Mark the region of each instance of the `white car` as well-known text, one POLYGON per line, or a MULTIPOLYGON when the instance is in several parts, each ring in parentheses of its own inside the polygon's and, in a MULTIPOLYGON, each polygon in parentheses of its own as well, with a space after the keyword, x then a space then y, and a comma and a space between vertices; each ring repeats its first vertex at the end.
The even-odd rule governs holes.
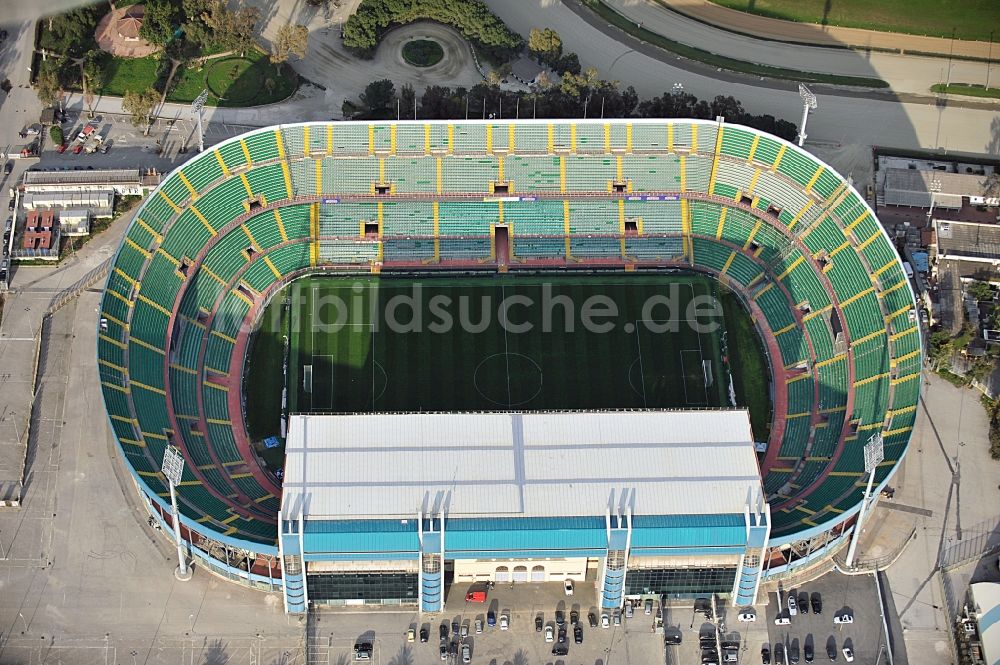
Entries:
POLYGON ((852 649, 848 647, 843 647, 842 651, 847 662, 854 662, 854 654, 852 649))
POLYGON ((554 642, 554 628, 550 625, 546 625, 544 635, 545 642, 550 643, 554 642))
POLYGON ((842 624, 854 624, 853 616, 847 613, 839 615, 835 615, 833 620, 835 625, 842 624))
POLYGON ((792 623, 789 617, 782 615, 774 619, 775 625, 788 625, 792 623))
POLYGON ((508 630, 509 626, 509 616, 505 613, 500 615, 499 624, 501 630, 508 630))
POLYGON ((796 616, 798 613, 797 605, 794 593, 789 593, 787 597, 787 604, 789 616, 796 616))
POLYGON ((607 629, 610 625, 610 616, 606 613, 602 613, 601 618, 601 627, 607 629))
POLYGON ((744 611, 738 614, 738 621, 748 623, 756 621, 756 614, 752 611, 744 611))
POLYGON ((574 592, 574 588, 573 581, 567 578, 564 583, 564 591, 566 596, 572 596, 574 592))

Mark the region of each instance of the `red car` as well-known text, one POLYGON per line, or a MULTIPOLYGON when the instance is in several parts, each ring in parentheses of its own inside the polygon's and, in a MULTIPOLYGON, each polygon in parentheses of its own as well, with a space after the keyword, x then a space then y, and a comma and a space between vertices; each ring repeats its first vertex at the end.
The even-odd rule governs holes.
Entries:
POLYGON ((77 145, 72 149, 73 154, 78 154, 82 151, 83 147, 82 145, 77 145))
POLYGON ((61 154, 65 152, 67 148, 67 146, 65 143, 61 144, 56 148, 57 152, 61 154))

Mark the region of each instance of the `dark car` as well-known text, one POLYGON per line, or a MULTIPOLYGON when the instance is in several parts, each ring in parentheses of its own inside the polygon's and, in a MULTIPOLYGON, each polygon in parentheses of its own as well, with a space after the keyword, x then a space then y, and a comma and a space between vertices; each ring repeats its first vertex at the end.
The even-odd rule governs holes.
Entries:
POLYGON ((457 619, 453 619, 451 625, 451 631, 453 635, 457 637, 459 635, 461 627, 459 622, 457 619))
POLYGON ((9 202, 8 207, 8 211, 13 211, 15 208, 16 202, 15 204, 15 199, 11 198, 9 202))
POLYGON ((590 612, 588 615, 588 620, 590 627, 594 628, 598 626, 598 619, 596 613, 590 612))
POLYGON ((577 623, 574 629, 574 640, 576 644, 583 644, 583 629, 581 625, 577 623))
POLYGON ((535 616, 535 628, 536 632, 541 632, 543 629, 544 620, 541 614, 535 616))
POLYGON ((441 660, 447 660, 448 656, 448 648, 445 643, 441 642, 439 649, 439 655, 441 660))
POLYGON ((673 633, 667 633, 664 638, 665 644, 670 645, 680 645, 682 642, 682 635, 678 631, 673 633))
POLYGON ((561 643, 553 645, 552 654, 558 656, 564 656, 568 654, 568 645, 561 643))
POLYGON ((813 646, 811 642, 807 641, 804 645, 803 649, 803 653, 804 657, 806 663, 812 663, 814 659, 814 650, 813 646))
POLYGON ((830 661, 836 661, 838 652, 836 647, 836 643, 835 639, 831 636, 827 642, 826 647, 826 652, 828 657, 830 661))
POLYGON ((355 660, 371 660, 373 652, 373 645, 369 642, 364 642, 360 643, 356 643, 354 647, 355 660))
POLYGON ((762 665, 770 665, 771 660, 771 656, 770 651, 766 645, 761 648, 761 659, 762 665))
POLYGON ((421 643, 426 643, 429 639, 429 629, 425 626, 421 626, 419 633, 419 638, 421 643))
POLYGON ((556 610, 555 615, 555 622, 557 626, 563 626, 565 623, 565 615, 563 610, 556 610))
POLYGON ((447 640, 449 632, 448 624, 446 622, 439 625, 439 636, 442 641, 447 640))
POLYGON ((811 595, 811 604, 812 610, 814 614, 822 614, 822 603, 821 594, 818 592, 813 592, 811 595))
POLYGON ((9 161, 5 164, 4 169, 4 175, 9 175, 12 173, 13 167, 13 163, 9 161))
POLYGON ((487 611, 487 625, 491 627, 496 626, 496 613, 492 610, 487 611))
POLYGON ((567 633, 565 627, 560 627, 558 631, 557 642, 560 643, 565 643, 567 640, 567 633))
POLYGON ((459 652, 459 644, 457 640, 453 640, 449 645, 448 652, 450 657, 457 657, 459 652))
POLYGON ((779 642, 773 645, 773 659, 776 664, 784 663, 784 651, 783 644, 779 642))
POLYGON ((805 592, 800 592, 798 595, 798 601, 799 611, 803 614, 809 614, 809 594, 805 592))
POLYGON ((798 663, 800 659, 799 649, 797 647, 794 641, 787 649, 788 661, 790 663, 798 663))
POLYGON ((572 610, 570 613, 570 622, 571 624, 575 624, 579 622, 579 612, 576 610, 572 610))

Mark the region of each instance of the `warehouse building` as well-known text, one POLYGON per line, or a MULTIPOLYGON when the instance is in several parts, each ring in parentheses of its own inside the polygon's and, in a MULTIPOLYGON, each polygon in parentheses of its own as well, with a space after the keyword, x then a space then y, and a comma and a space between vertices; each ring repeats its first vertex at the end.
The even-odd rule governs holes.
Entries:
POLYGON ((755 602, 770 525, 746 410, 707 410, 693 411, 491 413, 292 416, 287 439, 279 541, 287 612, 303 612, 311 604, 409 604, 428 612, 440 611, 453 583, 463 590, 475 582, 527 583, 573 581, 594 585, 603 608, 619 607, 624 599, 652 593, 685 598, 716 593, 741 606, 755 602))

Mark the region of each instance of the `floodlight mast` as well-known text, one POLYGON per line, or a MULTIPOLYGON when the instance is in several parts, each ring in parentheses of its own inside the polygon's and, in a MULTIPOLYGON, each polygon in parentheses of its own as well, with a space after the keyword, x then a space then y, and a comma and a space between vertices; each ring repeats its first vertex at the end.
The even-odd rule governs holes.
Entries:
POLYGON ((208 97, 209 91, 205 88, 192 103, 192 109, 196 116, 199 140, 199 152, 204 152, 204 140, 202 122, 202 111, 208 97))
POLYGON ((866 514, 876 470, 878 466, 884 459, 884 452, 883 439, 881 433, 876 433, 870 437, 864 448, 864 454, 865 468, 869 475, 866 488, 855 524, 845 563, 848 568, 852 568, 858 541, 866 514))
POLYGON ((802 147, 807 137, 806 128, 808 116, 811 110, 815 110, 818 106, 818 102, 816 97, 804 84, 800 83, 798 87, 800 97, 803 103, 803 113, 800 126, 798 142, 798 146, 802 147))
POLYGON ((188 566, 180 528, 180 520, 176 497, 176 486, 181 481, 184 464, 184 459, 179 450, 174 445, 168 445, 164 452, 162 471, 168 481, 171 501, 173 527, 178 559, 178 566, 175 572, 175 576, 178 580, 185 581, 191 579, 191 572, 188 566))

